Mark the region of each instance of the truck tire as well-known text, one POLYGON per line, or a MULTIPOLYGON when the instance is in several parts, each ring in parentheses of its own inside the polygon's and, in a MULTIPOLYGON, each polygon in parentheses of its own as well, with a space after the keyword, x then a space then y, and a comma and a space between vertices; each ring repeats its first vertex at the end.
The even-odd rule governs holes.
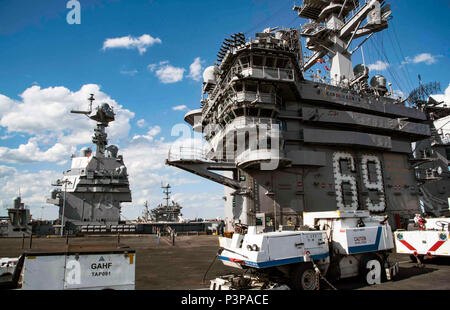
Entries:
POLYGON ((291 285, 292 289, 297 291, 306 290, 318 290, 318 281, 316 273, 312 265, 310 264, 303 263, 294 267, 292 271, 291 280, 291 285))
POLYGON ((371 285, 380 284, 384 279, 386 277, 384 271, 384 264, 382 260, 378 255, 372 254, 367 254, 362 258, 360 268, 360 274, 364 283, 367 285, 371 285))

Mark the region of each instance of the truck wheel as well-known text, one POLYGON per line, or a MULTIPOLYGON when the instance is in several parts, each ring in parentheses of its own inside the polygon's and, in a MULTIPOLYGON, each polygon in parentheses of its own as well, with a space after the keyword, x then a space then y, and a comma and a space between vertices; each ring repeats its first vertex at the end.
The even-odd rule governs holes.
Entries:
POLYGON ((316 273, 312 265, 303 263, 295 267, 291 276, 292 288, 297 291, 304 290, 318 290, 318 281, 316 273))
POLYGON ((383 275, 384 265, 382 260, 377 255, 373 254, 368 254, 362 258, 360 268, 360 274, 363 280, 366 285, 371 285, 380 284, 384 278, 383 275))

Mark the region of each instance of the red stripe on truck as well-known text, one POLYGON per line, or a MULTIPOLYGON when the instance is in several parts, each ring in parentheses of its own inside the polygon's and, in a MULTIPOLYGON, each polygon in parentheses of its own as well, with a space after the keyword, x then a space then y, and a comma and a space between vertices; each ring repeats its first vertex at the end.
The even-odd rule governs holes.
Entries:
POLYGON ((412 251, 416 251, 416 249, 407 242, 404 240, 399 240, 400 242, 410 250, 412 251))
POLYGON ((445 241, 439 241, 435 243, 429 250, 429 252, 432 252, 438 250, 442 245, 443 243, 444 245, 445 241))

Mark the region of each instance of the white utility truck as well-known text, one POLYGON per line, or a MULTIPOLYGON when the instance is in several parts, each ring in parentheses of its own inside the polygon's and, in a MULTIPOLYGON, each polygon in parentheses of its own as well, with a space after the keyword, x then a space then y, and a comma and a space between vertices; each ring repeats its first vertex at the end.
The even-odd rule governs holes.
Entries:
POLYGON ((448 241, 450 237, 450 218, 425 218, 423 224, 417 224, 413 227, 409 226, 407 231, 403 230, 397 230, 395 233, 395 241, 397 253, 402 254, 409 254, 412 260, 415 262, 419 259, 419 263, 423 262, 424 257, 430 258, 434 256, 450 256, 450 242, 448 241))
POLYGON ((31 290, 135 290, 135 266, 136 256, 135 251, 127 247, 120 248, 99 246, 82 246, 69 245, 61 249, 54 249, 50 251, 28 251, 24 253, 16 260, 9 283, 3 283, 3 288, 31 290))
POLYGON ((386 217, 372 216, 366 211, 332 211, 304 213, 304 226, 299 230, 268 232, 258 233, 256 226, 244 227, 240 226, 231 238, 220 238, 219 258, 225 265, 248 270, 244 275, 230 275, 217 278, 211 281, 210 289, 215 290, 264 289, 279 289, 312 290, 319 289, 319 277, 325 278, 341 279, 361 275, 367 285, 379 284, 384 279, 390 279, 398 273, 398 263, 388 262, 388 257, 394 246, 392 231, 386 217))
POLYGON ((4 287, 2 286, 7 286, 12 280, 13 274, 15 270, 17 263, 19 259, 17 258, 0 258, 0 288, 4 287))

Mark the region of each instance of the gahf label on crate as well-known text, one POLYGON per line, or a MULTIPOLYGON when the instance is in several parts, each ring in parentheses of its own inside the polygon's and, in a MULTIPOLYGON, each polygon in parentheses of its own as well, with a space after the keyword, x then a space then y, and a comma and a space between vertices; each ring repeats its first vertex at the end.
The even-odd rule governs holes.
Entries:
POLYGON ((108 254, 106 255, 91 255, 69 256, 67 266, 74 266, 74 268, 67 268, 66 273, 66 279, 69 277, 72 281, 66 281, 65 284, 66 288, 97 287, 124 285, 134 283, 134 258, 129 257, 135 254, 108 254))

